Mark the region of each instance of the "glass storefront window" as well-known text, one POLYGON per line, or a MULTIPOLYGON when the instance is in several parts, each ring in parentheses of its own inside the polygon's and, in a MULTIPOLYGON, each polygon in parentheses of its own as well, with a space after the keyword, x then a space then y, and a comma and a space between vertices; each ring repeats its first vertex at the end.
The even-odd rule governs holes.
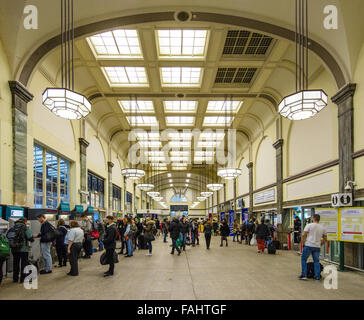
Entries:
POLYGON ((113 207, 113 211, 120 211, 121 209, 121 188, 115 185, 113 185, 112 188, 113 207))
POLYGON ((102 178, 90 172, 88 172, 88 181, 89 201, 89 205, 95 208, 104 208, 104 186, 105 180, 102 178))

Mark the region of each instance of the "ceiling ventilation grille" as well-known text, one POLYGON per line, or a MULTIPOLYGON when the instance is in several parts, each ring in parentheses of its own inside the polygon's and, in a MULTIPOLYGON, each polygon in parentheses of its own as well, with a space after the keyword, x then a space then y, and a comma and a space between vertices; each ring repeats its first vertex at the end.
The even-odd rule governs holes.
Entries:
POLYGON ((266 54, 274 38, 257 33, 253 33, 245 30, 229 30, 226 37, 225 44, 223 50, 223 55, 256 55, 261 56, 266 54))
POLYGON ((228 83, 231 84, 231 83, 238 84, 250 84, 257 70, 257 68, 218 68, 217 74, 216 76, 215 83, 224 84, 228 83))

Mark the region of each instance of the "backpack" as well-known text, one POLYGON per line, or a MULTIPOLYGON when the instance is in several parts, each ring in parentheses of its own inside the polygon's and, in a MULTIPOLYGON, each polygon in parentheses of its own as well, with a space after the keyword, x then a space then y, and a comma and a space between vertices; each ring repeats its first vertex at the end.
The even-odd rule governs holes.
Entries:
POLYGON ((271 241, 268 246, 268 254, 275 254, 276 252, 276 248, 275 244, 271 241))
MULTIPOLYGON (((314 278, 314 263, 312 262, 308 262, 307 265, 307 278, 314 278)), ((323 270, 323 267, 321 263, 320 264, 320 275, 323 270)))
POLYGON ((5 258, 9 256, 10 256, 10 248, 9 243, 5 236, 1 234, 0 235, 0 258, 5 258))
POLYGON ((63 233, 59 230, 57 230, 51 223, 50 225, 50 231, 49 231, 42 237, 45 243, 46 242, 52 242, 58 238, 62 237, 63 235, 63 233))
POLYGON ((25 236, 26 226, 23 224, 15 224, 14 226, 9 229, 6 236, 8 240, 10 248, 15 249, 19 249, 24 245, 26 238, 25 240, 25 236))

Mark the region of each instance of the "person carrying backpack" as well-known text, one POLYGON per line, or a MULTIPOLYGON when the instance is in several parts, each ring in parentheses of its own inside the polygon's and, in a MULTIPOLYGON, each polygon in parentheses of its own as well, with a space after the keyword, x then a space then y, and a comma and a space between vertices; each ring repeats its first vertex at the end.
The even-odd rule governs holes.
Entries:
POLYGON ((47 274, 52 273, 52 258, 50 250, 51 249, 51 245, 53 241, 56 237, 55 233, 55 229, 47 220, 44 214, 40 214, 37 216, 37 220, 41 223, 41 229, 39 234, 34 234, 34 238, 40 238, 40 241, 41 251, 44 261, 44 269, 40 271, 40 274, 47 274))
POLYGON ((3 267, 4 263, 8 258, 10 255, 10 248, 9 243, 5 235, 0 233, 0 286, 3 278, 3 267))
POLYGON ((152 242, 154 239, 154 232, 156 229, 155 222, 148 217, 146 219, 146 223, 144 227, 144 236, 146 240, 148 246, 149 252, 145 255, 150 256, 152 255, 152 242))
POLYGON ((26 276, 28 275, 24 273, 25 267, 30 264, 28 258, 30 249, 29 245, 29 241, 33 242, 34 240, 31 230, 26 226, 27 220, 26 218, 21 218, 16 221, 14 226, 8 230, 7 236, 13 257, 13 282, 16 283, 19 281, 19 273, 20 275, 20 282, 23 283, 26 276))
POLYGON ((225 240, 226 242, 226 246, 228 246, 228 237, 230 234, 230 229, 226 219, 224 218, 220 227, 221 241, 220 247, 224 246, 223 245, 223 241, 225 240))

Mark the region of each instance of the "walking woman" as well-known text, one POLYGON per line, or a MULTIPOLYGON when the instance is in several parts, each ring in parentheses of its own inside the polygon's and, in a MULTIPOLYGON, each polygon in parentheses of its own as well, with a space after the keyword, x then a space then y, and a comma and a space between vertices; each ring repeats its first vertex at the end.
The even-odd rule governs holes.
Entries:
POLYGON ((148 217, 146 219, 146 223, 144 227, 144 235, 149 251, 146 255, 147 256, 151 256, 152 254, 152 242, 155 238, 154 236, 154 232, 156 229, 155 222, 148 217))
POLYGON ((210 249, 210 245, 211 239, 213 228, 212 219, 210 218, 204 225, 204 232, 206 244, 206 249, 208 250, 210 249))
POLYGON ((67 248, 65 244, 64 243, 65 239, 65 235, 66 235, 68 231, 66 227, 65 226, 65 222, 63 219, 59 219, 57 223, 57 230, 63 235, 61 236, 56 238, 56 246, 55 244, 58 260, 58 267, 61 267, 66 266, 67 258, 67 248))
MULTIPOLYGON (((268 226, 265 224, 263 219, 262 218, 261 224, 258 225, 256 231, 256 236, 258 248, 258 253, 264 253, 265 247, 265 242, 267 238, 270 234, 268 226)), ((269 220, 268 221, 269 223, 269 220)))
POLYGON ((226 246, 228 246, 228 240, 227 238, 230 234, 230 229, 226 219, 224 218, 222 221, 220 228, 221 240, 220 248, 221 247, 223 246, 223 242, 225 239, 226 243, 226 246))
POLYGON ((82 249, 83 245, 84 237, 84 232, 80 227, 77 221, 71 221, 70 224, 70 230, 67 234, 64 240, 68 242, 67 248, 67 252, 69 256, 69 260, 71 268, 69 273, 66 275, 73 276, 78 276, 79 273, 78 268, 78 258, 82 249))
POLYGON ((239 242, 239 237, 240 231, 239 224, 237 219, 235 219, 233 225, 233 242, 235 242, 235 237, 237 238, 237 242, 239 242))

